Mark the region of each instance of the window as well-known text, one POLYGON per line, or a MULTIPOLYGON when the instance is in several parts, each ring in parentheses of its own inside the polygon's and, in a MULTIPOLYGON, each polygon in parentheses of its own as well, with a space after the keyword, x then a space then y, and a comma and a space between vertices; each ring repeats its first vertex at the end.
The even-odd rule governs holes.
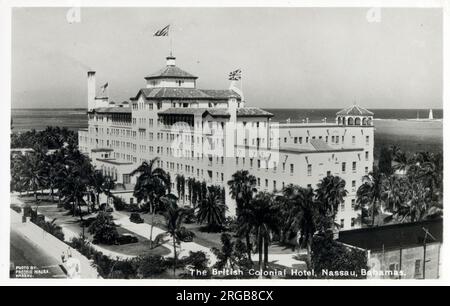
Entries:
POLYGON ((342 172, 345 173, 346 171, 346 163, 344 162, 342 162, 342 172))
POLYGON ((414 277, 417 278, 421 277, 421 261, 422 260, 419 259, 415 260, 415 270, 414 277))
POLYGON ((284 161, 282 164, 283 173, 285 171, 285 167, 286 165, 284 161))
POLYGON ((368 161, 369 159, 369 153, 367 150, 365 153, 365 160, 368 161))
POLYGON ((273 190, 276 190, 277 188, 277 184, 275 180, 273 182, 273 190))
POLYGON ((297 144, 298 140, 298 138, 296 137, 294 137, 294 143, 297 144))
POLYGON ((267 189, 268 185, 268 179, 265 179, 265 186, 267 189))
POLYGON ((354 179, 352 182, 352 188, 355 188, 356 186, 356 182, 354 179))
POLYGON ((290 173, 293 174, 294 172, 294 164, 290 164, 290 173))
POLYGON ((370 140, 369 136, 366 136, 366 145, 369 145, 370 140))
POLYGON ((287 143, 287 138, 285 136, 284 141, 284 143, 287 143))
POLYGON ((345 222, 344 224, 345 220, 343 219, 341 219, 340 222, 340 227, 343 228, 344 228, 345 222))
POLYGON ((327 171, 326 177, 327 176, 331 176, 331 171, 327 171))
POLYGON ((302 144, 302 139, 304 138, 300 137, 299 138, 299 144, 302 144))
POLYGON ((351 227, 354 227, 355 225, 355 223, 356 219, 354 218, 352 218, 351 221, 351 227))
POLYGON ((369 170, 368 171, 368 167, 365 167, 365 174, 368 174, 369 170))
POLYGON ((313 165, 309 164, 307 166, 307 175, 310 176, 312 175, 312 166, 313 165))
POLYGON ((352 136, 352 144, 355 144, 356 142, 356 137, 354 136, 352 136))
POLYGON ((260 178, 258 178, 257 181, 257 185, 260 186, 260 178))
POLYGON ((134 198, 130 198, 130 204, 131 206, 134 202, 134 198))
POLYGON ((352 171, 355 172, 356 172, 356 162, 353 162, 352 165, 352 171))

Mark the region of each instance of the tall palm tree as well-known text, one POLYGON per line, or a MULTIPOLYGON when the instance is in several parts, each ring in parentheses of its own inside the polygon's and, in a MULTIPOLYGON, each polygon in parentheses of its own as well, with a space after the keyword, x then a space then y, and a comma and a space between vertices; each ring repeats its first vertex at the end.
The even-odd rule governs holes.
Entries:
POLYGON ((159 202, 160 198, 165 195, 170 186, 170 178, 164 170, 160 168, 155 168, 155 165, 158 158, 155 158, 149 162, 144 162, 136 169, 131 174, 131 176, 138 174, 137 181, 135 187, 134 194, 140 202, 144 199, 149 200, 150 209, 150 213, 152 213, 152 218, 150 234, 150 246, 153 247, 153 241, 152 236, 154 224, 154 219, 156 212, 156 206, 159 202))
POLYGON ((346 197, 348 193, 345 187, 346 183, 343 179, 338 176, 329 175, 325 177, 321 180, 317 186, 316 191, 316 200, 319 207, 319 211, 322 217, 321 225, 320 226, 322 231, 335 227, 335 220, 338 208, 340 204, 344 203, 346 197))
POLYGON ((375 218, 377 214, 379 214, 382 208, 382 199, 384 191, 384 183, 385 176, 381 173, 375 169, 370 174, 363 177, 363 181, 362 185, 358 188, 357 193, 357 204, 356 208, 361 208, 361 221, 364 217, 363 211, 366 210, 371 212, 372 226, 376 225, 375 224, 375 218))
POLYGON ((202 223, 206 222, 208 230, 216 230, 222 228, 225 221, 225 214, 227 207, 222 199, 221 193, 220 189, 215 186, 208 187, 208 192, 206 198, 201 201, 197 208, 196 216, 199 222, 202 223))
POLYGON ((174 256, 174 261, 173 272, 175 277, 178 256, 177 253, 177 246, 180 242, 180 230, 183 222, 186 216, 186 211, 184 208, 180 208, 175 205, 169 205, 164 213, 165 218, 166 222, 167 231, 172 237, 174 256))
POLYGON ((406 190, 406 198, 394 212, 394 218, 401 222, 414 222, 442 216, 442 205, 438 202, 433 200, 431 196, 431 190, 418 180, 411 180, 411 179, 406 182, 407 185, 406 190))
POLYGON ((406 183, 406 179, 393 175, 391 175, 383 181, 384 186, 383 187, 382 201, 384 202, 386 210, 392 213, 396 211, 401 204, 405 201, 405 192, 404 187, 406 183))
POLYGON ((283 222, 284 225, 290 232, 299 233, 299 246, 307 249, 308 267, 311 267, 311 248, 313 237, 317 229, 316 223, 318 211, 317 206, 314 202, 314 191, 310 188, 303 188, 297 185, 290 184, 282 190, 282 207, 281 207, 283 222))
POLYGON ((393 162, 394 160, 393 170, 396 171, 404 172, 408 170, 408 169, 411 164, 411 158, 404 152, 399 149, 397 149, 393 154, 393 162))
POLYGON ((236 201, 236 210, 237 220, 239 227, 238 234, 241 236, 245 236, 247 248, 247 255, 251 261, 252 249, 252 245, 250 237, 251 228, 247 225, 251 224, 246 219, 247 214, 242 214, 241 211, 246 209, 253 198, 257 191, 256 186, 257 181, 255 176, 249 174, 249 172, 245 170, 240 170, 233 174, 231 179, 227 183, 230 188, 230 194, 232 198, 236 201))
POLYGON ((277 208, 275 205, 274 197, 272 194, 265 192, 260 192, 252 199, 248 207, 242 209, 242 214, 247 216, 244 218, 255 235, 258 244, 259 262, 259 266, 261 270, 267 268, 268 262, 268 250, 271 238, 271 232, 279 230, 279 224, 280 222, 277 208))
POLYGON ((21 169, 20 174, 22 184, 27 191, 33 191, 36 203, 38 201, 38 197, 37 193, 39 189, 43 188, 44 184, 44 177, 42 171, 42 161, 37 153, 32 153, 25 155, 21 169))
POLYGON ((67 169, 67 175, 63 186, 62 191, 67 201, 73 202, 72 212, 75 217, 76 208, 78 208, 80 215, 80 219, 82 222, 82 215, 81 205, 85 204, 84 197, 86 195, 91 182, 92 172, 93 174, 93 168, 88 158, 77 150, 72 152, 70 156, 67 160, 66 171, 67 169))

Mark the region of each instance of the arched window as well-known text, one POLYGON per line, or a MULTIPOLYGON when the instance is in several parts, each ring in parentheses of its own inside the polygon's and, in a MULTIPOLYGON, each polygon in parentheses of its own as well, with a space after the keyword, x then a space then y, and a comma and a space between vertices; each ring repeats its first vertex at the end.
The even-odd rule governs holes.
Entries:
POLYGON ((348 125, 353 125, 353 119, 354 118, 350 117, 348 119, 348 125))
POLYGON ((367 124, 368 125, 372 125, 372 118, 369 118, 367 124))
POLYGON ((355 119, 355 125, 361 125, 361 120, 359 117, 355 119))
POLYGON ((365 125, 367 125, 367 119, 365 116, 362 120, 362 124, 365 125))
POLYGON ((342 123, 342 118, 340 117, 338 117, 338 124, 341 125, 342 123))

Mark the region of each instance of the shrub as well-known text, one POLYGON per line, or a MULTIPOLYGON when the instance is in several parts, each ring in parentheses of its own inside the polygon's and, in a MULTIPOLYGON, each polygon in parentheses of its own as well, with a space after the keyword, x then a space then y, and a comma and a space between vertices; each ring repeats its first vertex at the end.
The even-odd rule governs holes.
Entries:
POLYGON ((208 267, 208 263, 209 261, 205 253, 201 251, 193 252, 191 251, 188 256, 181 258, 177 266, 183 266, 186 270, 185 272, 180 274, 180 277, 185 278, 210 278, 211 276, 210 271, 208 267), (192 270, 200 272, 207 271, 206 275, 200 274, 201 275, 192 274, 192 270))
POLYGON ((140 212, 143 210, 138 206, 140 205, 134 204, 130 204, 126 206, 126 211, 131 212, 140 212))
POLYGON ((120 235, 122 236, 118 237, 117 242, 120 246, 121 245, 133 243, 137 243, 138 242, 138 238, 132 235, 120 235))
POLYGON ((94 235, 93 243, 96 244, 101 243, 111 245, 116 243, 119 237, 116 227, 113 221, 112 217, 109 213, 104 211, 100 211, 95 220, 91 224, 88 229, 89 233, 94 235))
POLYGON ((113 212, 113 208, 111 207, 106 203, 102 203, 99 207, 99 210, 102 211, 110 213, 113 212))
MULTIPOLYGON (((345 271, 354 272, 356 276, 335 276, 332 278, 350 279, 348 278, 362 279, 366 277, 360 274, 362 269, 367 269, 367 256, 365 252, 359 249, 351 248, 333 240, 331 234, 326 237, 316 236, 314 237, 311 249, 312 253, 311 252, 312 263, 315 270, 320 271, 323 269, 327 269, 333 271, 345 271)), ((318 278, 327 277, 318 273, 318 278)))
POLYGON ((179 231, 178 232, 178 238, 183 242, 192 242, 195 235, 192 231, 190 231, 184 227, 181 227, 179 231))
POLYGON ((150 278, 154 276, 162 274, 167 268, 167 263, 165 259, 161 256, 159 256, 149 255, 139 259, 139 265, 138 272, 141 278, 150 278))
POLYGON ((186 215, 185 216, 184 223, 189 224, 191 224, 196 223, 197 219, 195 214, 195 210, 194 209, 189 207, 190 206, 185 206, 186 215))
POLYGON ((122 211, 126 209, 127 204, 119 197, 113 197, 113 203, 115 210, 120 211, 122 211))
POLYGON ((22 211, 21 207, 17 205, 13 204, 12 206, 11 204, 11 209, 17 212, 17 213, 21 213, 22 211))
POLYGON ((89 241, 80 237, 81 238, 72 238, 72 239, 69 244, 75 249, 77 250, 83 255, 89 259, 92 259, 97 251, 90 245, 89 241))
POLYGON ((139 213, 137 213, 133 212, 132 214, 131 212, 130 219, 129 217, 130 222, 137 223, 139 224, 144 222, 144 219, 142 219, 139 213))
POLYGON ((208 263, 209 261, 205 253, 201 251, 194 252, 190 251, 188 256, 181 259, 182 263, 187 266, 192 266, 190 267, 194 269, 199 271, 206 270, 208 267, 208 263))

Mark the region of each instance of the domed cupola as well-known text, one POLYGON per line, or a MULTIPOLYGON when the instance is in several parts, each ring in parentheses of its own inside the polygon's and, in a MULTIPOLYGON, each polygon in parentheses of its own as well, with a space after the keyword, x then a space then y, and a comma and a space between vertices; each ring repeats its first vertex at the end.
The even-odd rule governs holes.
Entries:
POLYGON ((336 113, 336 122, 338 125, 353 126, 373 126, 373 117, 374 113, 370 112, 370 111, 355 104, 336 113))

